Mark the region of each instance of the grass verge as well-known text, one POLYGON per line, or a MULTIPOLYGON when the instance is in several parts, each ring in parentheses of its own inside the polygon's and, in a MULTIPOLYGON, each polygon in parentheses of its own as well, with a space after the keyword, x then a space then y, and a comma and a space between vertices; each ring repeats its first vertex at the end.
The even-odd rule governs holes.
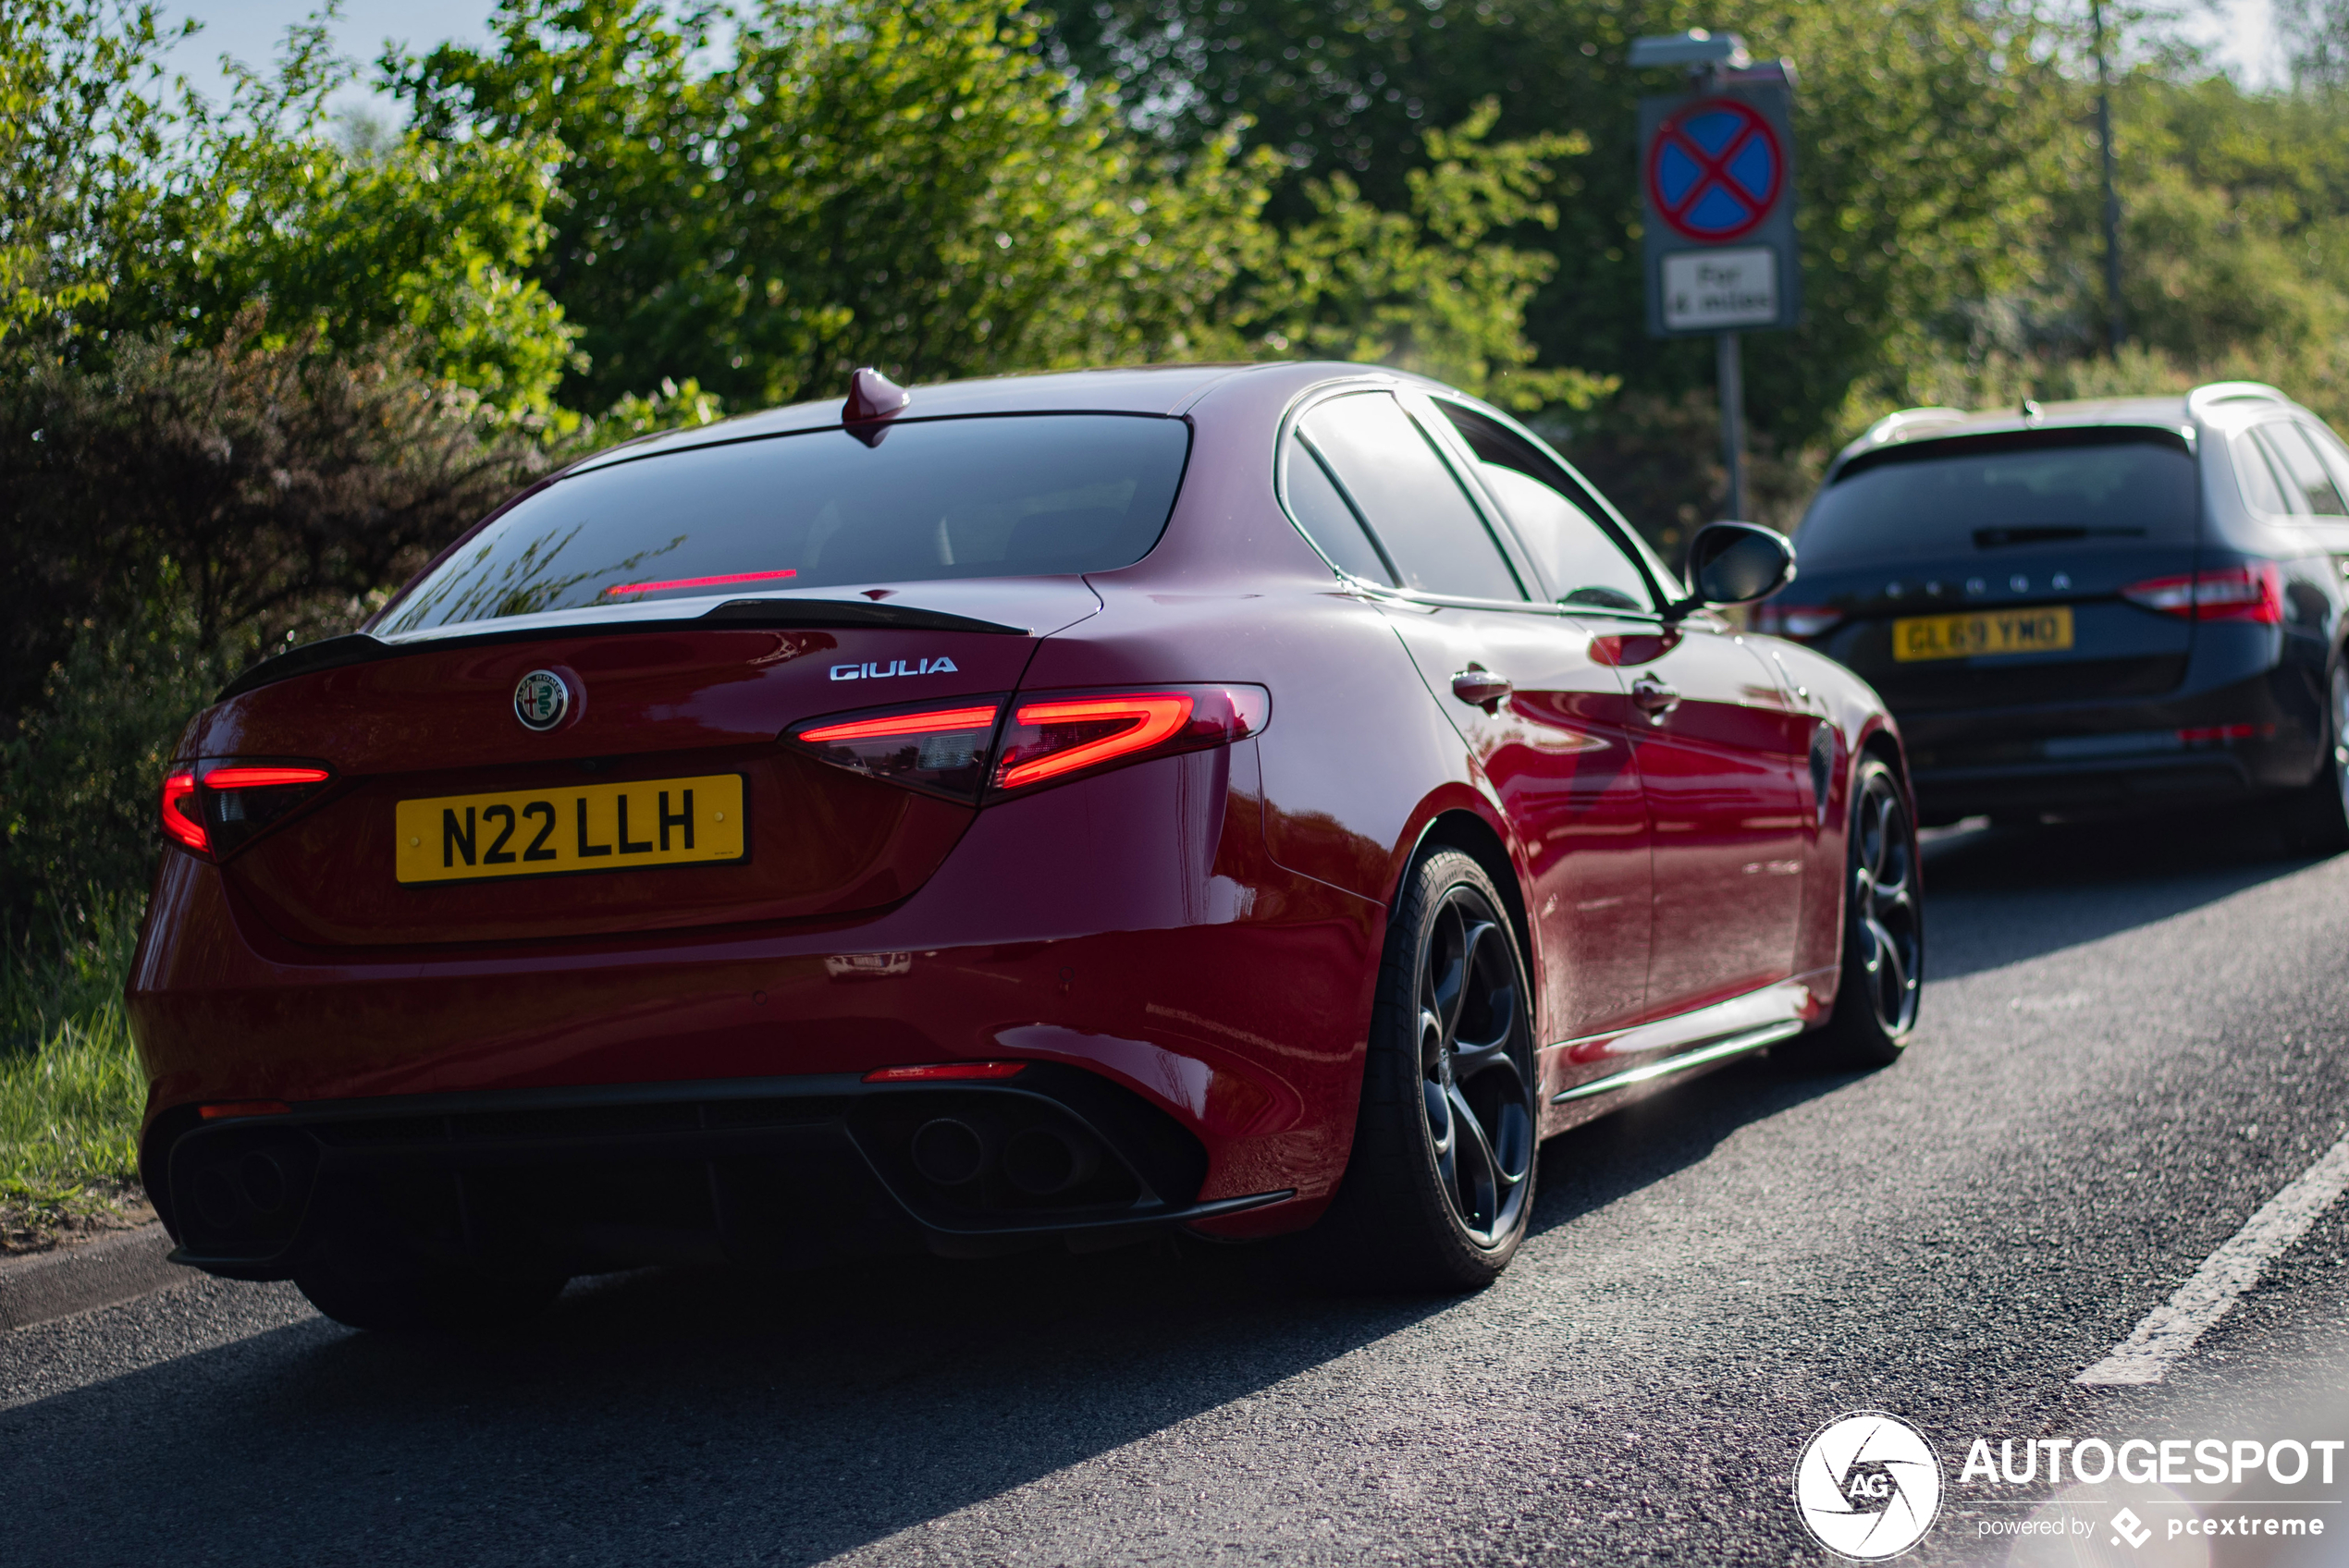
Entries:
POLYGON ((41 953, 16 949, 0 981, 0 1252, 37 1250, 75 1232, 106 1229, 144 1218, 147 1211, 136 1177, 136 1136, 145 1089, 118 998, 141 913, 133 900, 98 901, 68 939, 41 953))

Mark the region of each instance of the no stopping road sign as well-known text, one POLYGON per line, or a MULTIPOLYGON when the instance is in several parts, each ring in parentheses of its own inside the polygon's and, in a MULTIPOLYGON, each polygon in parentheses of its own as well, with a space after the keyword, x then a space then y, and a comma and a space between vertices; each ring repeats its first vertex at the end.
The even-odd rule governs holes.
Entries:
POLYGON ((1640 146, 1649 330, 1664 337, 1793 326, 1800 309, 1800 276, 1793 225, 1790 90, 1775 67, 1723 77, 1702 92, 1641 99, 1640 146))
POLYGON ((1703 244, 1723 244, 1749 234, 1767 218, 1785 187, 1786 161, 1776 131, 1759 110, 1734 99, 1706 97, 1666 115, 1648 145, 1645 173, 1649 208, 1680 237, 1703 244))

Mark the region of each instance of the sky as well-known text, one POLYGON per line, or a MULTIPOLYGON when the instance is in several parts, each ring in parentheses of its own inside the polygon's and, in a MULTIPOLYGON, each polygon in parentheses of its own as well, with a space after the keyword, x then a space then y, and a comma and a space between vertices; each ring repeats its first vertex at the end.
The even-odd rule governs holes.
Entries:
MULTIPOLYGON (((176 53, 174 65, 201 92, 216 100, 226 92, 215 61, 223 52, 256 67, 269 62, 287 28, 308 18, 314 0, 178 0, 171 14, 203 21, 203 31, 176 53)), ((346 0, 336 37, 342 53, 371 62, 387 38, 399 39, 418 53, 443 40, 486 41, 489 0, 346 0)), ((2254 86, 2277 82, 2282 74, 2269 21, 2269 0, 2209 0, 2185 25, 2185 31, 2217 47, 2218 57, 2254 86)), ((391 115, 388 104, 376 104, 377 113, 391 115)), ((350 96, 364 103, 366 94, 355 92, 350 96)))
MULTIPOLYGON (((178 0, 168 7, 173 19, 192 18, 203 24, 202 32, 174 52, 173 66, 194 88, 216 103, 226 95, 226 83, 217 67, 218 56, 227 54, 252 67, 270 63, 289 27, 308 20, 314 0, 178 0)), ((478 43, 487 39, 488 0, 344 0, 342 19, 334 31, 339 52, 371 64, 387 38, 400 40, 417 54, 451 38, 478 43)), ((347 98, 366 103, 368 94, 353 92, 347 98)), ((390 105, 382 103, 377 111, 390 116, 390 105)))

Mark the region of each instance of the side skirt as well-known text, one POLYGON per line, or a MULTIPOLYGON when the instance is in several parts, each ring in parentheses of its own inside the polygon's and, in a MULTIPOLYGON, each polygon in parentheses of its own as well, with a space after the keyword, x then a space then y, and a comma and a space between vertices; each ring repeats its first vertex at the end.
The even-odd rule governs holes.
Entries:
POLYGON ((1642 1058, 1630 1066, 1546 1093, 1544 1136, 1611 1109, 1630 1092, 1723 1062, 1795 1036, 1824 1021, 1829 1010, 1826 993, 1837 972, 1826 969, 1794 976, 1726 1000, 1627 1028, 1555 1044, 1542 1052, 1545 1089, 1565 1073, 1612 1059, 1642 1058))

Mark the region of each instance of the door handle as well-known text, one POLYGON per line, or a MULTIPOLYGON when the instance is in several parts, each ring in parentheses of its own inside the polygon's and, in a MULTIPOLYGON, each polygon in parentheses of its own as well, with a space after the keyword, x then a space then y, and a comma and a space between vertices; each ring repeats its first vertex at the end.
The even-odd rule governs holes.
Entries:
POLYGON ((1642 675, 1631 685, 1630 693, 1632 701, 1650 719, 1658 721, 1679 704, 1681 695, 1676 689, 1652 675, 1642 675))
POLYGON ((1456 697, 1473 705, 1491 707, 1512 692, 1514 686, 1505 676, 1474 666, 1453 675, 1451 685, 1456 697))

